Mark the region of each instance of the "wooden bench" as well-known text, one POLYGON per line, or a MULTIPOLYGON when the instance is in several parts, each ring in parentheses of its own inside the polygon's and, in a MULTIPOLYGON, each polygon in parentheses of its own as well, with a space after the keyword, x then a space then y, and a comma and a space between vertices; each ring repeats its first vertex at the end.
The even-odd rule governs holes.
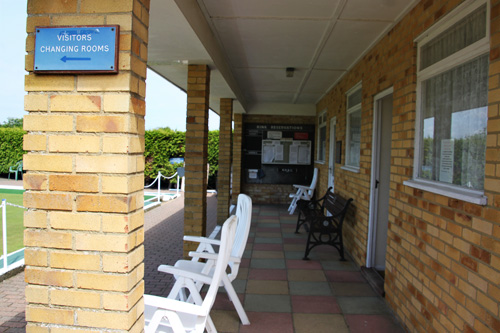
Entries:
POLYGON ((345 261, 342 234, 342 227, 345 216, 350 204, 353 200, 352 198, 346 199, 337 194, 333 193, 330 187, 321 199, 304 202, 298 202, 299 214, 295 233, 297 233, 302 225, 308 230, 308 237, 305 252, 304 260, 308 260, 308 256, 311 250, 317 246, 322 245, 330 245, 336 248, 339 252, 342 261, 345 261))

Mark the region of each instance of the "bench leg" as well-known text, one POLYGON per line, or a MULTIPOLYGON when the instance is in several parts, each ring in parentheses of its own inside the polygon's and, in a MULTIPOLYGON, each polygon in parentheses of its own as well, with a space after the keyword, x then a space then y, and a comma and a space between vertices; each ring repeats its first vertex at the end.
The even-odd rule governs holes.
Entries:
POLYGON ((300 226, 304 223, 301 223, 302 219, 301 220, 302 213, 303 212, 299 211, 296 227, 295 234, 299 234, 299 230, 300 226))
POLYGON ((339 245, 338 249, 340 256, 340 261, 346 261, 344 254, 343 239, 342 234, 342 230, 340 230, 339 233, 339 245))

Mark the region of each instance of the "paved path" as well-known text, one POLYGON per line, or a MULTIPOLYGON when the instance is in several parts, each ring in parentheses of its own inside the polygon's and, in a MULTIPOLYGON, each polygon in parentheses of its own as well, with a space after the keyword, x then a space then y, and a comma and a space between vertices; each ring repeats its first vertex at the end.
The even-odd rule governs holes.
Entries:
MULTIPOLYGON (((184 201, 183 196, 145 213, 145 293, 161 296, 167 296, 171 288, 171 284, 173 277, 169 274, 158 272, 157 268, 159 264, 168 264, 173 265, 176 261, 182 257, 182 246, 184 211, 184 201)), ((217 200, 215 194, 207 194, 207 229, 209 234, 216 225, 216 210, 217 200)))

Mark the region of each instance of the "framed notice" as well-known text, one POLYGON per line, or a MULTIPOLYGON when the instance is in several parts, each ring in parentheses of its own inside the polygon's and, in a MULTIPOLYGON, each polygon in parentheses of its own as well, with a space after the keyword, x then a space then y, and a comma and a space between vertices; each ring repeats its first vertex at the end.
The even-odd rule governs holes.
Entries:
POLYGON ((285 140, 262 140, 262 158, 261 160, 262 164, 282 164, 303 165, 307 165, 311 164, 311 159, 312 145, 310 140, 285 140))
POLYGON ((76 26, 54 27, 35 27, 34 72, 46 74, 56 73, 81 74, 118 73, 119 29, 119 25, 107 25, 105 26, 76 26))
POLYGON ((454 182, 453 181, 454 155, 454 139, 446 139, 441 141, 440 167, 439 176, 439 180, 443 182, 450 183, 454 182))

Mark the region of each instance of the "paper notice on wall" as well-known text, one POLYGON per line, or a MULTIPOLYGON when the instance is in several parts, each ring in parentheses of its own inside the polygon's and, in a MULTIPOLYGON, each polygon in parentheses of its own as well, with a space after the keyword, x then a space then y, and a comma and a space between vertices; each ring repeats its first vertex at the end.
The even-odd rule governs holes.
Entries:
POLYGON ((443 182, 452 183, 453 181, 453 175, 454 153, 454 139, 447 139, 445 140, 441 140, 440 168, 439 176, 439 180, 443 182))
POLYGON ((277 142, 275 145, 275 160, 278 161, 283 161, 284 157, 284 146, 279 143, 281 142, 277 142))
POLYGON ((248 169, 248 175, 249 179, 257 179, 258 171, 258 169, 248 169))
POLYGON ((278 140, 282 138, 282 131, 268 131, 267 134, 267 138, 270 139, 276 139, 278 140))
POLYGON ((273 145, 263 145, 262 158, 262 163, 271 163, 274 161, 275 157, 275 146, 273 145))
POLYGON ((290 146, 289 151, 289 164, 297 164, 298 162, 298 148, 299 146, 295 144, 294 144, 290 146))
POLYGON ((310 159, 310 151, 309 146, 304 145, 300 145, 298 148, 298 163, 301 164, 308 164, 310 159))

